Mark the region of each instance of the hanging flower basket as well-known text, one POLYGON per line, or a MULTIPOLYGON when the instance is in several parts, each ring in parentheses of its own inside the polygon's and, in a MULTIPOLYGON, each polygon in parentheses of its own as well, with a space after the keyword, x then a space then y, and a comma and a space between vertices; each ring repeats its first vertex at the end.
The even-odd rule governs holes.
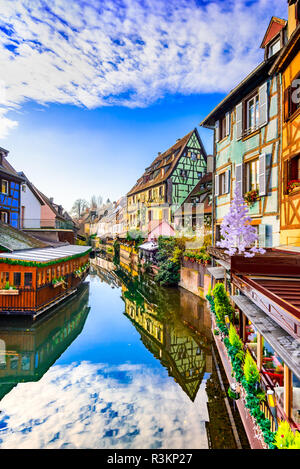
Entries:
POLYGON ((257 190, 253 190, 248 192, 244 195, 245 202, 246 200, 247 205, 252 206, 255 202, 259 200, 259 194, 257 190))

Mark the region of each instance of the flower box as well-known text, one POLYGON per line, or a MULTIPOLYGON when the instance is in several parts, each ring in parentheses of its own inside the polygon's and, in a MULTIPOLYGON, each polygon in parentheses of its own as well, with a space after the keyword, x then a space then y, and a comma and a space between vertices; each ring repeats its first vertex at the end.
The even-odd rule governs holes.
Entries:
POLYGON ((17 295, 19 294, 19 290, 15 289, 1 289, 0 291, 0 295, 17 295))
POLYGON ((245 202, 246 200, 247 205, 252 206, 255 202, 259 200, 259 194, 257 190, 253 190, 248 192, 244 195, 245 202))
POLYGON ((293 180, 289 181, 289 182, 287 186, 287 190, 288 194, 292 193, 294 190, 300 187, 300 180, 293 180))
POLYGON ((57 282, 52 284, 54 288, 58 288, 56 287, 63 285, 64 283, 62 280, 61 282, 57 282))

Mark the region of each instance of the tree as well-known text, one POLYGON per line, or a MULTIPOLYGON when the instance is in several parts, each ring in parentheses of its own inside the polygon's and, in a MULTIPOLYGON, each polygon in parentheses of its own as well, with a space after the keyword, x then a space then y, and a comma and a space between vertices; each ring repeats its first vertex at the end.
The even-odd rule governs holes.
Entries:
POLYGON ((103 203, 103 199, 102 196, 98 195, 100 196, 93 195, 91 198, 90 204, 90 208, 94 210, 96 210, 101 207, 103 203))
POLYGON ((72 207, 71 212, 76 218, 80 218, 88 206, 88 204, 86 200, 84 199, 77 199, 74 203, 72 207))
POLYGON ((231 203, 229 212, 225 216, 221 225, 220 233, 223 238, 222 240, 216 243, 217 246, 226 249, 225 253, 229 254, 231 256, 238 254, 244 254, 245 257, 253 257, 257 253, 265 254, 265 250, 254 245, 258 238, 255 229, 251 224, 251 218, 248 214, 248 208, 245 201, 236 187, 234 198, 231 203))

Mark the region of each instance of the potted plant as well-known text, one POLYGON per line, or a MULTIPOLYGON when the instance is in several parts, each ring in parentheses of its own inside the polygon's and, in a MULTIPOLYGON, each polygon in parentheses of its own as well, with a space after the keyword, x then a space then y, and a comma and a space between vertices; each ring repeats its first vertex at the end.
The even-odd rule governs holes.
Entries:
POLYGON ((14 286, 9 284, 9 282, 7 281, 3 289, 0 290, 0 294, 3 295, 17 295, 19 294, 19 290, 14 286))

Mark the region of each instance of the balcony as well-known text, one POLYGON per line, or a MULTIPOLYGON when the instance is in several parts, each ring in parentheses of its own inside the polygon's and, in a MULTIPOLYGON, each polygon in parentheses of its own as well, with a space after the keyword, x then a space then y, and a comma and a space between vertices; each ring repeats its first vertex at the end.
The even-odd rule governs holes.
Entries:
POLYGON ((70 220, 71 221, 65 220, 66 221, 54 219, 28 219, 26 218, 21 221, 21 229, 63 229, 74 230, 74 223, 70 220))

